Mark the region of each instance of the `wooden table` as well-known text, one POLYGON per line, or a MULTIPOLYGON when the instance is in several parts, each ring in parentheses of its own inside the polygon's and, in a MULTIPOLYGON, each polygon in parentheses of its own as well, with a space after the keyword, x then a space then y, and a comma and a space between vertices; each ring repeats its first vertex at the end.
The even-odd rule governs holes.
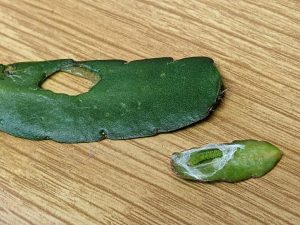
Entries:
MULTIPOLYGON (((51 141, 31 141, 18 138, 0 132, 0 224, 20 225, 24 224, 148 224, 285 224, 300 224, 300 181, 299 177, 300 145, 300 88, 300 2, 296 0, 273 0, 251 1, 230 0, 216 1, 207 0, 173 1, 127 0, 121 1, 113 0, 0 0, 0 62, 6 64, 22 61, 45 60, 61 58, 72 58, 78 60, 119 58, 126 60, 167 56, 177 59, 192 56, 208 56, 213 58, 222 74, 227 90, 225 100, 209 120, 176 132, 153 137, 122 141, 105 141, 83 144, 62 144, 51 141), (229 142, 236 139, 257 139, 269 141, 282 149, 284 156, 276 168, 264 177, 234 184, 225 183, 207 184, 186 182, 176 177, 170 169, 169 158, 173 152, 210 143, 229 142)), ((73 77, 65 77, 60 74, 50 79, 48 85, 60 91, 77 92, 86 84, 73 77), (67 81, 74 81, 69 89, 67 81)))

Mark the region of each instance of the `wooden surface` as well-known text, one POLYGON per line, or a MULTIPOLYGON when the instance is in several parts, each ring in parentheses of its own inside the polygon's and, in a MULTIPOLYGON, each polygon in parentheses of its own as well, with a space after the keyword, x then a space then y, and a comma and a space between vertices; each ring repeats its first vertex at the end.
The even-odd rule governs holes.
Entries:
MULTIPOLYGON (((78 60, 119 58, 126 60, 155 57, 170 56, 176 59, 192 56, 208 56, 214 59, 223 76, 227 90, 225 100, 208 121, 170 134, 162 134, 154 137, 124 141, 104 141, 86 144, 61 144, 50 141, 31 141, 13 137, 1 131, 0 136, 0 224, 20 225, 24 224, 145 224, 149 225, 160 224, 300 224, 300 181, 299 177, 300 145, 299 130, 300 100, 300 2, 296 0, 273 0, 253 1, 225 0, 221 1, 202 0, 178 1, 90 0, 0 0, 0 62, 6 64, 21 61, 44 60, 62 58, 72 58, 78 60), (251 138, 270 141, 282 149, 284 156, 276 168, 264 177, 235 184, 222 183, 206 184, 186 182, 175 177, 170 168, 169 157, 173 152, 209 143, 218 143, 251 138)), ((61 91, 66 89, 64 78, 57 77, 48 84, 61 91)), ((74 80, 72 91, 80 90, 81 82, 74 80)))

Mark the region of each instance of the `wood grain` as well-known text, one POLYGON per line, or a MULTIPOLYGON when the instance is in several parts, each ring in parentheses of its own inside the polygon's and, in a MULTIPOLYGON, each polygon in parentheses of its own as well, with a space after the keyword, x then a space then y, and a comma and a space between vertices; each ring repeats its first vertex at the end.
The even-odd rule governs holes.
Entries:
MULTIPOLYGON (((6 64, 22 61, 45 60, 61 58, 72 58, 76 60, 101 59, 119 59, 130 60, 153 57, 170 56, 177 59, 185 57, 206 55, 214 59, 223 76, 227 90, 225 100, 209 120, 176 132, 153 137, 123 141, 106 141, 84 144, 61 144, 50 141, 31 141, 13 137, 1 131, 0 136, 0 224, 56 224, 140 224, 191 224, 300 224, 300 181, 299 177, 300 145, 300 61, 300 1, 264 0, 259 1, 241 0, 212 1, 208 0, 172 1, 128 0, 124 1, 110 0, 0 0, 0 62, 6 64), (178 179, 172 172, 169 165, 169 157, 173 152, 209 143, 218 143, 251 138, 270 141, 282 149, 284 156, 276 168, 264 177, 235 184, 222 183, 212 184, 191 183, 178 179)), ((63 91, 71 84, 62 79, 53 81, 50 85, 63 91)), ((74 78, 68 78, 74 81, 73 89, 79 90, 81 83, 74 78)))

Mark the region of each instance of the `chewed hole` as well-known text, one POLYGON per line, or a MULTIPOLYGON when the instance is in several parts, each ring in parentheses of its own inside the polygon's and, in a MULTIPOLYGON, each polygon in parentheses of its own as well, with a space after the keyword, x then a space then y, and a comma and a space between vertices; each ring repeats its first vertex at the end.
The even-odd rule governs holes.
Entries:
POLYGON ((82 73, 82 71, 71 69, 65 72, 59 72, 55 73, 50 76, 45 80, 43 82, 40 86, 42 89, 49 90, 55 93, 60 93, 66 94, 72 96, 76 96, 85 93, 89 92, 92 87, 100 80, 100 78, 93 75, 93 73, 89 72, 82 73), (89 73, 87 74, 84 73, 89 73))

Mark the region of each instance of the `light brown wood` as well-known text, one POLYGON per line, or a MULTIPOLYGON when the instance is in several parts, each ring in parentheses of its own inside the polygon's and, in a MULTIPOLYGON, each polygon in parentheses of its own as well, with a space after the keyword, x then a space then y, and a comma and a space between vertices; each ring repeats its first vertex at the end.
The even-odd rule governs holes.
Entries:
MULTIPOLYGON (((6 64, 23 61, 45 60, 63 58, 72 58, 78 60, 119 58, 126 60, 167 56, 177 59, 192 56, 208 56, 214 59, 223 76, 227 90, 225 100, 209 120, 177 132, 146 138, 124 141, 106 141, 84 144, 61 144, 50 141, 31 141, 13 137, 1 131, 0 136, 0 224, 20 225, 24 224, 140 224, 198 224, 300 224, 300 153, 300 100, 300 2, 296 0, 266 0, 256 1, 224 0, 220 1, 202 0, 153 1, 149 0, 102 0, 0 0, 0 62, 6 64), (276 168, 264 177, 235 184, 222 183, 212 184, 191 183, 179 179, 171 171, 168 158, 173 152, 209 143, 218 143, 251 138, 269 141, 282 149, 284 156, 276 168)), ((64 90, 63 81, 54 80, 50 86, 64 90)))

